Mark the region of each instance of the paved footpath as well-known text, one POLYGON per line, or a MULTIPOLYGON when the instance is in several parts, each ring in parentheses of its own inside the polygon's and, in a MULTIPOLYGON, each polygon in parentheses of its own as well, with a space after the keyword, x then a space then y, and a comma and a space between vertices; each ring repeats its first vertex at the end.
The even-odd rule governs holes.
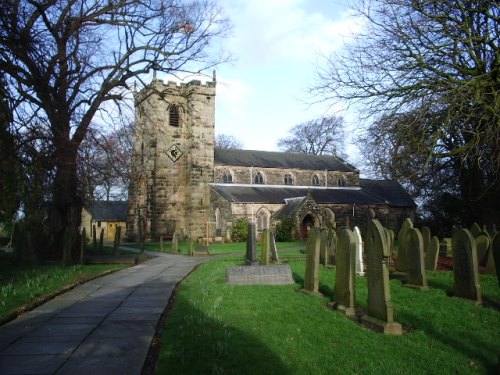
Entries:
POLYGON ((181 280, 197 265, 208 259, 207 257, 188 257, 171 254, 162 255, 136 266, 119 271, 87 282, 53 299, 0 328, 0 374, 86 374, 96 375, 123 374, 140 374, 144 364, 156 326, 167 304, 174 287, 181 280))

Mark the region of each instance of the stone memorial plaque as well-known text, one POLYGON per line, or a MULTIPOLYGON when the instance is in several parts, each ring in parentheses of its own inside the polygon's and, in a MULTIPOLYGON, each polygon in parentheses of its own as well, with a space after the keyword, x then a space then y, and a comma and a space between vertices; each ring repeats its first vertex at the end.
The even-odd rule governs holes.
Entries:
POLYGON ((252 285, 256 284, 269 285, 287 285, 295 283, 292 276, 292 271, 288 265, 281 265, 279 266, 240 266, 230 267, 227 269, 226 280, 228 284, 245 285, 252 285))

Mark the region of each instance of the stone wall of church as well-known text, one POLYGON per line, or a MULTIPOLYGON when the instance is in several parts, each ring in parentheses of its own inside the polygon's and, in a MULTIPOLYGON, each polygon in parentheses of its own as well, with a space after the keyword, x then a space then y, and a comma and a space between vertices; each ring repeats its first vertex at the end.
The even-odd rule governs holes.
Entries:
POLYGON ((299 186, 313 186, 313 176, 317 176, 319 184, 318 186, 359 186, 359 172, 353 172, 332 171, 316 170, 290 169, 269 168, 247 167, 219 165, 215 165, 214 178, 214 183, 222 183, 224 173, 231 173, 233 183, 238 184, 254 184, 255 175, 259 172, 262 174, 264 184, 275 185, 285 185, 285 175, 290 174, 293 181, 292 185, 299 186))
POLYGON ((133 152, 132 165, 132 181, 129 193, 129 213, 127 238, 131 240, 135 238, 137 231, 138 218, 141 218, 145 239, 156 239, 161 235, 171 235, 175 232, 181 236, 189 236, 196 239, 204 236, 206 223, 210 218, 210 190, 209 183, 213 182, 214 159, 215 93, 215 81, 202 84, 198 81, 192 81, 186 84, 166 83, 155 79, 149 86, 135 94, 136 110, 136 140, 133 152), (170 113, 175 106, 177 117, 170 113), (177 160, 172 160, 174 156, 179 156, 177 160))

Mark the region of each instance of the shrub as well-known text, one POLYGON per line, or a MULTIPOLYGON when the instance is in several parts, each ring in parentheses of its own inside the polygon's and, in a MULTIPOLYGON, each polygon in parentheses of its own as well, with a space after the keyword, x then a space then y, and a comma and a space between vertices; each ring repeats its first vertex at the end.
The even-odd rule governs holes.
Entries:
POLYGON ((235 242, 243 242, 247 240, 248 232, 248 224, 249 222, 247 218, 242 218, 236 220, 233 225, 232 232, 232 240, 235 242))
POLYGON ((292 241, 292 235, 294 228, 294 222, 292 218, 283 218, 276 226, 276 241, 283 242, 292 241))

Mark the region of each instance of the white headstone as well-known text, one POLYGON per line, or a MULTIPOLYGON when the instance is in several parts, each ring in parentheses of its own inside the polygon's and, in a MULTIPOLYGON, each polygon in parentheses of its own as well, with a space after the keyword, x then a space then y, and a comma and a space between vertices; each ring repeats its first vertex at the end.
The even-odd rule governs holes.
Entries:
POLYGON ((355 227, 354 228, 354 233, 356 241, 355 264, 355 271, 358 276, 365 276, 365 273, 363 259, 363 243, 360 231, 360 230, 357 226, 355 227))

